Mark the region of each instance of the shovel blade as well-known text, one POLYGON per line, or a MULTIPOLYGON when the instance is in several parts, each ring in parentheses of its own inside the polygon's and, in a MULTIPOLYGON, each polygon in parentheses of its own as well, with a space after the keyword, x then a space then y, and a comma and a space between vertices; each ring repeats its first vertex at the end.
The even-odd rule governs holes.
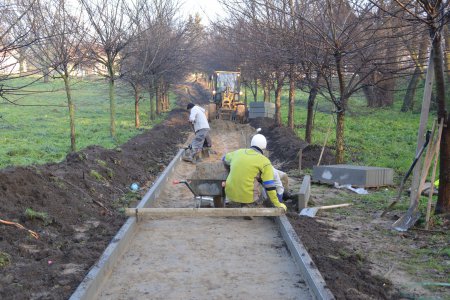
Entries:
POLYGON ((306 208, 302 209, 299 215, 307 216, 310 217, 314 217, 317 213, 319 209, 320 208, 314 207, 308 207, 310 208, 306 208))
POLYGON ((414 225, 419 219, 421 215, 420 211, 416 210, 408 210, 407 213, 400 218, 394 223, 392 224, 392 228, 398 231, 404 232, 406 231, 414 225))

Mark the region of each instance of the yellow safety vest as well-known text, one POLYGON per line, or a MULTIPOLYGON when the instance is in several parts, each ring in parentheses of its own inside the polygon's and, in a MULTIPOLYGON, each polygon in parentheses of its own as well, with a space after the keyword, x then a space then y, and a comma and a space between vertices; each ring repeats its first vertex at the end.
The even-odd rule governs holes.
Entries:
POLYGON ((227 198, 233 202, 244 203, 252 203, 256 200, 254 192, 260 184, 258 179, 260 179, 271 201, 276 208, 281 206, 276 194, 276 188, 274 179, 273 168, 269 159, 254 149, 240 149, 226 154, 223 159, 224 163, 230 166, 230 172, 226 180, 225 193, 227 198))

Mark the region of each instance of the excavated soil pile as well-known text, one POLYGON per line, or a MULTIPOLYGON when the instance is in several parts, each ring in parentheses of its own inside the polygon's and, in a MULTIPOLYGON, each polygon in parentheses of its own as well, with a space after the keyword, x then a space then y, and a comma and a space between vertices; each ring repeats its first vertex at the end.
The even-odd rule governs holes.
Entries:
MULTIPOLYGON (((302 169, 311 168, 317 164, 322 148, 320 145, 310 145, 306 142, 298 138, 292 129, 284 126, 276 127, 274 120, 269 118, 257 118, 251 120, 250 124, 255 128, 260 128, 262 129, 260 133, 266 136, 268 143, 267 149, 270 151, 270 158, 274 165, 285 171, 298 168, 299 164, 299 151, 302 150, 302 169)), ((321 165, 333 164, 335 160, 333 153, 329 148, 325 148, 322 156, 321 165)))
POLYGON ((330 238, 330 234, 333 229, 328 225, 319 222, 312 218, 300 216, 296 213, 288 213, 290 222, 302 241, 316 265, 321 272, 328 286, 337 299, 399 299, 388 280, 375 276, 370 273, 370 262, 366 261, 362 255, 351 249, 351 245, 347 245, 341 242, 334 241, 330 238))
POLYGON ((171 160, 179 148, 178 144, 184 142, 187 133, 190 129, 186 122, 187 114, 179 109, 171 112, 166 122, 132 139, 120 148, 110 150, 95 146, 67 156, 66 160, 60 163, 29 167, 10 168, 0 171, 0 219, 17 222, 39 234, 39 239, 35 239, 26 231, 13 226, 0 225, 0 261, 7 266, 0 269, 0 299, 67 299, 81 281, 89 269, 96 261, 125 220, 124 216, 118 212, 118 207, 127 205, 127 201, 136 200, 145 189, 134 194, 129 188, 130 184, 135 182, 144 187, 158 175, 171 160))

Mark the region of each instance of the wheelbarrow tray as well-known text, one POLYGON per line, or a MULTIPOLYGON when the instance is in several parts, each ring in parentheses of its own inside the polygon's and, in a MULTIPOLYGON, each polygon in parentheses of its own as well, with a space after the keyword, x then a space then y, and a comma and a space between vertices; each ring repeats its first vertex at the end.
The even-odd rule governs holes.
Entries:
POLYGON ((222 196, 223 194, 223 190, 222 183, 224 180, 201 179, 200 179, 188 179, 186 180, 195 196, 222 196))

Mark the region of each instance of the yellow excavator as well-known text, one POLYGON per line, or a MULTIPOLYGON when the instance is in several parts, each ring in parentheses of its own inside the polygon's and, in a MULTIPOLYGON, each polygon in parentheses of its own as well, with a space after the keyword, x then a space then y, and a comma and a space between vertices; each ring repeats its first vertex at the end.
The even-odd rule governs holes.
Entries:
POLYGON ((212 93, 213 101, 216 106, 217 118, 227 120, 236 120, 243 122, 245 115, 245 104, 239 100, 242 93, 240 90, 240 72, 226 71, 215 71, 212 76, 212 93))

